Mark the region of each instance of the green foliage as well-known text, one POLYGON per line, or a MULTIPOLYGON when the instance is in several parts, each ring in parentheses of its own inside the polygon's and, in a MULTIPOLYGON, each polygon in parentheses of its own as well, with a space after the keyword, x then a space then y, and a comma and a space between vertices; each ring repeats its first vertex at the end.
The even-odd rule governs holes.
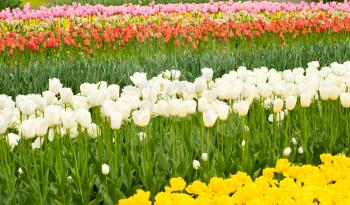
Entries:
POLYGON ((7 8, 15 8, 20 6, 22 1, 20 0, 1 0, 0 3, 0 10, 7 8))
MULTIPOLYGON (((333 44, 321 42, 308 45, 303 43, 297 43, 284 46, 275 46, 270 48, 250 49, 252 48, 239 49, 223 52, 224 48, 219 46, 211 49, 209 48, 200 53, 190 52, 179 53, 175 52, 164 55, 161 49, 159 52, 153 51, 143 50, 146 55, 136 54, 126 57, 116 57, 117 53, 89 59, 69 56, 65 56, 58 58, 43 57, 37 58, 30 58, 24 55, 28 59, 24 65, 20 64, 9 66, 0 63, 0 93, 7 94, 13 96, 20 94, 33 93, 40 93, 47 87, 49 78, 57 77, 67 86, 72 87, 74 91, 78 91, 80 84, 87 82, 96 83, 94 82, 105 81, 122 85, 130 84, 129 76, 138 71, 144 71, 151 77, 167 69, 177 69, 181 71, 184 78, 188 80, 192 80, 200 73, 200 69, 206 67, 212 67, 215 71, 216 77, 235 69, 239 66, 244 65, 251 69, 255 67, 265 66, 279 70, 298 67, 300 66, 305 67, 307 63, 318 59, 322 65, 328 65, 333 62, 344 62, 350 59, 350 45, 349 41, 341 41, 333 44)), ((3 59, 2 63, 8 59, 3 59)))

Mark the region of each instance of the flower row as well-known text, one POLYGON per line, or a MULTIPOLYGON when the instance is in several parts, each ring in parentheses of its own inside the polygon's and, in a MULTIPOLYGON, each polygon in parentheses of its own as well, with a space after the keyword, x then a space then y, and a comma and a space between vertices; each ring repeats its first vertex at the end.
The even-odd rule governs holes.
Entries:
MULTIPOLYGON (((91 137, 98 137, 98 126, 94 123, 90 112, 92 108, 97 107, 100 114, 109 120, 110 126, 113 130, 118 130, 123 124, 132 120, 138 127, 146 127, 152 118, 157 116, 185 118, 195 113, 202 113, 202 119, 205 127, 213 127, 218 119, 225 121, 232 112, 241 117, 247 116, 251 105, 255 103, 261 104, 269 113, 267 120, 271 122, 282 122, 287 114, 297 107, 307 108, 316 101, 340 101, 341 107, 350 108, 350 61, 343 64, 333 63, 328 67, 319 68, 319 63, 315 61, 308 64, 308 69, 297 68, 280 72, 264 67, 249 70, 243 66, 226 74, 219 78, 213 79, 213 70, 209 68, 202 69, 202 75, 192 82, 179 80, 181 72, 175 70, 166 71, 155 77, 147 80, 147 74, 138 72, 130 77, 133 84, 126 86, 120 91, 120 87, 115 84, 109 85, 105 82, 100 82, 96 84, 85 83, 80 86, 80 93, 74 95, 72 88, 64 87, 58 79, 49 79, 49 89, 41 94, 18 95, 14 101, 8 96, 0 94, 0 134, 4 134, 9 129, 18 130, 19 135, 27 139, 38 137, 36 143, 47 134, 49 128, 59 128, 62 135, 67 133, 74 137, 77 133, 78 126, 87 130, 91 137)), ((20 136, 11 135, 14 139, 9 138, 11 146, 16 146, 20 136)), ((54 129, 50 129, 49 137, 54 135, 54 129)))
MULTIPOLYGON (((170 179, 170 186, 165 186, 165 191, 158 193, 155 197, 154 204, 168 205, 175 204, 276 204, 312 204, 316 203, 323 204, 346 204, 350 203, 350 198, 348 194, 350 187, 347 182, 350 178, 349 172, 350 170, 350 159, 345 156, 333 156, 329 154, 323 154, 320 156, 322 164, 318 166, 307 165, 299 166, 290 164, 287 159, 281 159, 277 161, 275 168, 265 168, 262 175, 254 180, 242 171, 226 179, 216 177, 212 177, 208 185, 200 181, 195 181, 189 185, 180 177, 170 179)), ((127 205, 138 204, 146 205, 151 204, 150 198, 150 192, 145 192, 138 189, 135 195, 127 199, 123 199, 119 201, 118 205, 127 205)))
POLYGON ((28 3, 23 10, 18 8, 12 10, 8 9, 0 12, 0 19, 38 19, 53 18, 67 16, 73 17, 98 15, 103 16, 110 16, 119 14, 137 16, 135 15, 147 16, 154 15, 158 13, 182 13, 191 12, 214 13, 221 12, 230 13, 242 11, 250 13, 262 13, 264 12, 275 13, 279 11, 283 12, 296 11, 323 10, 332 12, 339 11, 343 11, 350 12, 350 5, 348 2, 342 3, 330 2, 332 3, 307 3, 303 2, 299 3, 283 3, 261 2, 211 2, 213 3, 195 4, 156 4, 152 3, 147 6, 134 5, 108 6, 98 5, 94 6, 88 5, 74 4, 70 6, 65 5, 48 8, 42 7, 38 10, 30 9, 28 3))
MULTIPOLYGON (((326 14, 316 14, 308 16, 301 16, 297 18, 287 18, 279 20, 267 20, 264 18, 259 18, 245 22, 228 19, 223 20, 207 17, 191 20, 182 17, 178 20, 171 22, 166 20, 162 21, 153 20, 139 23, 129 23, 130 19, 116 24, 110 23, 80 23, 73 20, 65 19, 52 24, 50 23, 39 29, 40 25, 35 26, 26 31, 27 27, 23 27, 25 31, 13 32, 8 32, 8 27, 4 28, 4 32, 0 34, 0 53, 7 55, 12 55, 26 51, 34 52, 51 53, 51 49, 69 52, 67 48, 74 49, 79 52, 82 51, 87 54, 91 54, 96 50, 115 50, 124 47, 128 44, 142 44, 150 42, 154 42, 174 46, 186 46, 196 49, 200 47, 204 47, 212 41, 221 42, 228 46, 241 45, 263 45, 267 46, 277 42, 285 43, 289 43, 297 38, 318 35, 317 39, 323 36, 332 37, 332 40, 340 39, 347 36, 350 31, 350 16, 347 15, 340 17, 334 14, 326 14), (35 31, 31 31, 34 27, 35 31)), ((19 24, 19 29, 23 26, 19 24)))

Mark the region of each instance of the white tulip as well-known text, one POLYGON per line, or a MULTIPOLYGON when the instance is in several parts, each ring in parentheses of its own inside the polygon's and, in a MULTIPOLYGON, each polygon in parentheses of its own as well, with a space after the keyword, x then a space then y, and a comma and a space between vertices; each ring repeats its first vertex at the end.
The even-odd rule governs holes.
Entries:
POLYGON ((0 117, 0 135, 4 134, 8 128, 8 121, 6 120, 2 117, 0 117))
POLYGON ((148 135, 144 132, 140 132, 136 135, 138 135, 140 141, 143 141, 147 136, 148 135))
POLYGON ((74 97, 73 95, 72 101, 72 105, 74 109, 74 110, 83 109, 89 109, 87 98, 88 97, 75 95, 74 97))
POLYGON ((328 100, 330 97, 331 93, 330 93, 331 91, 329 87, 330 86, 323 86, 319 88, 319 91, 321 100, 328 100))
POLYGON ((217 113, 220 120, 227 120, 229 114, 230 108, 226 103, 219 101, 221 103, 214 103, 213 107, 216 113, 217 113))
POLYGON ((116 102, 117 106, 117 111, 121 113, 123 117, 124 120, 128 119, 130 117, 131 107, 129 106, 130 105, 121 100, 121 98, 118 98, 120 99, 116 102))
POLYGON ((21 132, 22 136, 26 139, 31 139, 35 137, 35 133, 34 120, 30 119, 28 120, 26 120, 22 122, 21 127, 21 132))
POLYGON ((90 112, 87 110, 83 109, 79 109, 78 111, 77 109, 76 116, 76 121, 82 128, 87 129, 89 128, 92 121, 90 112))
POLYGON ((62 103, 67 104, 72 104, 73 101, 72 100, 74 95, 71 88, 62 88, 60 91, 60 98, 62 102, 62 103))
POLYGON ((122 122, 122 114, 119 112, 113 112, 112 114, 111 112, 110 119, 111 123, 111 127, 113 130, 117 130, 120 129, 122 122))
POLYGON ((47 105, 52 105, 57 103, 58 101, 57 97, 56 97, 55 93, 54 93, 50 91, 44 91, 42 94, 44 99, 46 100, 47 105))
POLYGON ((49 127, 53 127, 59 125, 60 123, 60 115, 62 108, 61 108, 58 106, 52 105, 50 105, 46 107, 44 111, 44 115, 49 127))
POLYGON ((237 111, 240 117, 246 116, 248 114, 250 103, 247 101, 239 101, 236 106, 237 111))
POLYGON ((292 143, 295 145, 299 144, 298 143, 296 139, 296 138, 293 137, 292 139, 292 143))
POLYGON ((203 161, 208 161, 208 154, 206 153, 202 153, 201 157, 203 161))
POLYGON ((60 80, 56 78, 52 78, 54 79, 49 79, 49 91, 55 94, 58 94, 62 88, 63 86, 60 82, 60 80))
POLYGON ((104 175, 108 175, 110 171, 109 165, 105 164, 103 164, 101 170, 102 174, 104 175))
POLYGON ((341 91, 339 87, 334 85, 329 87, 330 89, 330 96, 329 96, 331 100, 337 100, 339 97, 341 91))
POLYGON ((81 95, 85 96, 87 97, 90 91, 95 90, 99 89, 98 88, 98 86, 96 84, 84 83, 80 85, 80 89, 81 95))
POLYGON ((37 137, 33 143, 32 144, 32 149, 37 149, 41 148, 42 145, 44 141, 44 137, 37 137))
POLYGON ((119 85, 113 84, 111 85, 109 85, 107 89, 108 94, 108 98, 113 100, 117 100, 119 97, 120 88, 119 85))
POLYGON ((278 113, 282 111, 284 102, 280 99, 275 99, 274 102, 273 107, 273 111, 274 113, 278 113))
POLYGON ((202 77, 208 82, 210 82, 212 80, 213 76, 213 69, 209 68, 203 68, 202 70, 201 68, 202 77))
POLYGON ((88 129, 87 130, 89 136, 94 139, 98 136, 98 128, 96 124, 95 123, 91 123, 88 129))
POLYGON ((297 97, 293 96, 289 96, 287 97, 286 98, 286 109, 290 111, 294 109, 296 105, 297 99, 297 97))
POLYGON ((147 82, 147 75, 148 74, 144 73, 137 72, 135 73, 131 76, 130 77, 131 80, 134 84, 135 85, 139 87, 140 86, 144 83, 147 82))
POLYGON ((7 136, 7 142, 11 149, 12 149, 17 146, 20 139, 20 138, 17 134, 11 133, 10 132, 7 136))
POLYGON ((317 61, 313 61, 311 62, 310 62, 306 65, 309 67, 315 68, 319 68, 320 66, 319 62, 317 61))
POLYGON ((200 167, 200 162, 197 160, 193 160, 192 167, 193 165, 193 169, 198 170, 200 167))
POLYGON ((51 143, 53 141, 55 136, 55 132, 54 128, 50 128, 48 132, 48 139, 51 143))
POLYGON ((284 156, 288 156, 292 153, 290 152, 292 151, 290 147, 288 147, 284 149, 283 154, 284 156))
POLYGON ((186 103, 186 110, 188 114, 192 114, 196 113, 197 104, 195 100, 188 100, 184 103, 186 103))
POLYGON ((147 126, 150 120, 150 112, 146 110, 136 110, 138 111, 134 111, 132 114, 133 122, 134 120, 135 124, 141 127, 143 127, 147 126))
POLYGON ((103 90, 94 89, 90 91, 87 95, 87 100, 88 104, 92 107, 100 106, 102 104, 106 97, 107 93, 107 91, 103 90))
POLYGON ((350 93, 341 93, 340 96, 341 105, 345 108, 350 108, 350 93))
POLYGON ((36 104, 30 99, 24 96, 19 95, 19 96, 16 97, 16 104, 18 109, 25 115, 31 115, 35 113, 36 108, 36 104))
POLYGON ((194 86, 195 90, 196 93, 200 93, 207 89, 207 84, 206 79, 202 78, 196 78, 194 82, 194 86))
POLYGON ((310 106, 312 99, 313 96, 311 96, 313 95, 307 92, 304 92, 306 93, 302 93, 300 96, 300 99, 301 107, 306 108, 308 108, 310 106))
POLYGON ((43 118, 39 118, 41 117, 34 119, 34 122, 35 134, 40 137, 45 136, 47 132, 48 128, 48 126, 49 126, 47 121, 43 118))
POLYGON ((216 121, 218 117, 217 113, 213 110, 208 110, 203 113, 203 118, 204 126, 206 127, 210 127, 214 126, 216 121))
POLYGON ((299 154, 303 154, 304 152, 303 148, 301 146, 298 148, 298 152, 299 154))
POLYGON ((61 115, 62 123, 64 128, 67 129, 71 129, 76 127, 77 126, 76 123, 76 114, 75 112, 70 110, 65 110, 67 111, 63 111, 61 115))

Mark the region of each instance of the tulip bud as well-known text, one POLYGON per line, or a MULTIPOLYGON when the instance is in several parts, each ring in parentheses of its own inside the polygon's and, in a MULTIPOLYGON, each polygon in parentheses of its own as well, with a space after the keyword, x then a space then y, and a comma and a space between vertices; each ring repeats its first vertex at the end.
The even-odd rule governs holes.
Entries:
POLYGON ((110 171, 109 165, 105 164, 103 164, 101 170, 103 175, 108 175, 110 171))
POLYGON ((87 130, 89 136, 94 139, 98 136, 98 128, 96 124, 95 123, 91 123, 88 129, 87 130))
POLYGON ((39 149, 42 145, 44 141, 44 138, 42 137, 37 137, 33 143, 32 144, 32 149, 34 150, 35 149, 39 149))
POLYGON ((132 114, 133 122, 134 120, 135 124, 141 127, 143 127, 147 126, 150 120, 150 112, 146 110, 136 110, 138 111, 134 111, 132 114))
POLYGON ((203 113, 203 118, 204 126, 206 127, 210 127, 214 126, 216 121, 218 117, 217 113, 215 111, 211 110, 208 110, 203 113))
POLYGON ((206 153, 202 153, 201 157, 203 161, 208 161, 208 154, 206 153))
POLYGON ((284 149, 283 154, 284 156, 288 156, 292 153, 290 152, 292 151, 290 147, 288 147, 284 149))
POLYGON ((192 167, 193 165, 193 169, 198 170, 200 167, 200 162, 197 160, 193 160, 192 167))
POLYGON ((296 138, 293 137, 292 139, 292 143, 295 145, 299 144, 298 143, 296 139, 296 138))
POLYGON ((303 148, 301 146, 298 148, 298 152, 299 154, 303 154, 304 152, 303 148))
POLYGON ((143 141, 147 136, 148 135, 144 132, 140 132, 136 135, 138 135, 140 141, 143 141))
POLYGON ((48 139, 51 143, 53 141, 55 136, 55 132, 54 128, 50 128, 48 132, 48 139))

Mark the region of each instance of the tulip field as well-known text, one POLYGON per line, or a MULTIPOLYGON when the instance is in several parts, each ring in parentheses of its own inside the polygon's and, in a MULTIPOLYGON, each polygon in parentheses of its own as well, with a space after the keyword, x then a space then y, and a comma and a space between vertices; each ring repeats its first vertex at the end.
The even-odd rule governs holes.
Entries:
POLYGON ((145 2, 124 4, 107 0, 77 1, 42 1, 43 6, 34 8, 24 2, 17 8, 7 8, 0 12, 0 204, 118 204, 122 205, 213 204, 350 204, 350 157, 350 2, 315 3, 231 2, 193 1, 145 2))

